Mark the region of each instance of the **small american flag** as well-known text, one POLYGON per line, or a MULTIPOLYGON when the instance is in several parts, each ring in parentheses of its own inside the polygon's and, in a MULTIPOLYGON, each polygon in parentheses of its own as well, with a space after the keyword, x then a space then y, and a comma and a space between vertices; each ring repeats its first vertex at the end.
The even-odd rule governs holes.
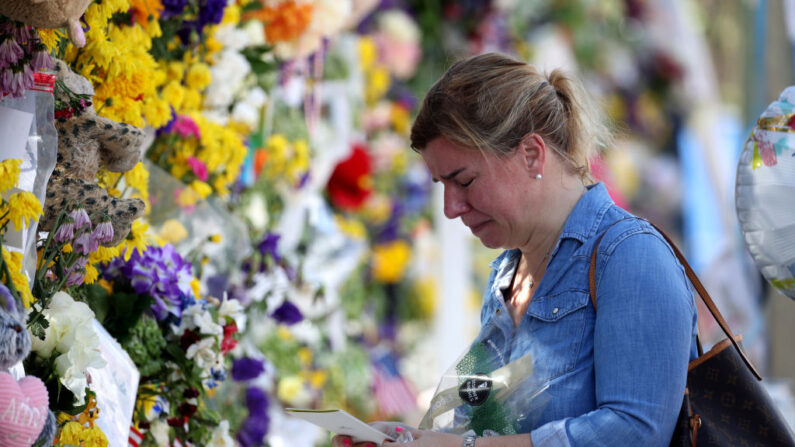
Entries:
POLYGON ((378 408, 382 416, 402 415, 416 408, 416 391, 410 383, 400 375, 397 366, 397 360, 394 354, 385 350, 373 351, 372 363, 373 381, 372 386, 378 408))
POLYGON ((133 424, 130 428, 129 439, 129 447, 138 447, 144 439, 144 432, 139 430, 133 424))
MULTIPOLYGON (((129 447, 138 447, 142 443, 145 436, 145 431, 137 428, 132 424, 130 428, 129 441, 129 447)), ((183 447, 183 444, 176 438, 173 443, 173 447, 183 447)))

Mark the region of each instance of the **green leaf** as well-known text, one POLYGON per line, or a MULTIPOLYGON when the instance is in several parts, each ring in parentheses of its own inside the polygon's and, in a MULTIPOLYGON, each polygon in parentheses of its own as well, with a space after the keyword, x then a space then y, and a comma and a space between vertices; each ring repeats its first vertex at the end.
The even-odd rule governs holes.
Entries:
POLYGON ((106 319, 110 311, 110 296, 104 288, 95 284, 91 284, 83 287, 86 302, 95 314, 98 321, 104 325, 106 319))

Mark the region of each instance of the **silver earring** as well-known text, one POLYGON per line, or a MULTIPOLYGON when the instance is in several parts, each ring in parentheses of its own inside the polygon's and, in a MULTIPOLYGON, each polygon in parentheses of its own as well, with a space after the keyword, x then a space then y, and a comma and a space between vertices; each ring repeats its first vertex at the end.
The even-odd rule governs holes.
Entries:
POLYGON ((543 174, 540 173, 536 174, 535 178, 538 180, 541 180, 542 179, 542 175, 543 174))

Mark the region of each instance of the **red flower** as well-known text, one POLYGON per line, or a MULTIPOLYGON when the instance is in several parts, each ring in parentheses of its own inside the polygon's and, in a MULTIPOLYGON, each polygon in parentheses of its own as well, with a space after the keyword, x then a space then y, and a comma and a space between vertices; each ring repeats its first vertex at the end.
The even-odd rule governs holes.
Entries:
POLYGON ((337 165, 328 182, 327 189, 330 200, 334 206, 346 210, 355 210, 361 207, 372 191, 370 178, 371 166, 369 155, 365 150, 365 146, 356 144, 348 158, 337 165))
POLYGON ((195 332, 188 329, 183 334, 180 339, 180 347, 185 351, 187 351, 189 347, 200 339, 199 335, 195 332))
POLYGON ((223 331, 224 335, 223 339, 221 343, 221 350, 222 354, 226 355, 230 351, 236 347, 238 342, 233 336, 237 333, 238 329, 234 321, 229 323, 223 327, 223 331))

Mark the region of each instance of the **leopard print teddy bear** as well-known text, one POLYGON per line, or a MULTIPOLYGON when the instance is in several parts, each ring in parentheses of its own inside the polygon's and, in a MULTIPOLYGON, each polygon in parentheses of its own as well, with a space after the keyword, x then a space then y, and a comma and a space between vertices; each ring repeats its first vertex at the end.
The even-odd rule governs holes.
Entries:
MULTIPOLYGON (((41 231, 51 231, 60 213, 71 203, 79 203, 94 220, 106 215, 110 217, 114 232, 114 239, 102 245, 115 246, 128 235, 133 221, 142 216, 145 210, 144 201, 135 198, 125 199, 110 196, 107 191, 96 184, 96 173, 102 165, 110 172, 123 173, 133 168, 141 159, 145 135, 142 129, 96 115, 93 106, 89 105, 80 114, 69 118, 59 117, 54 121, 58 134, 58 149, 57 162, 48 183, 43 215, 39 224, 41 231)), ((54 69, 57 77, 74 93, 94 95, 93 87, 87 79, 74 73, 63 61, 56 60, 54 69)), ((61 101, 68 102, 68 98, 62 97, 61 101)))

